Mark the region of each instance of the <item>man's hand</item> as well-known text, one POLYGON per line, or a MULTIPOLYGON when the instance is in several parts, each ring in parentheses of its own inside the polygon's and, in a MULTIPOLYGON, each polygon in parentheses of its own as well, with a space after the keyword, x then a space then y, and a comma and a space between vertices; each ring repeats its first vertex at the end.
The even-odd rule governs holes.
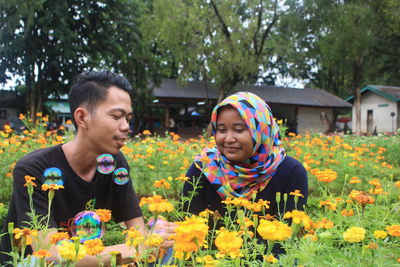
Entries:
POLYGON ((157 220, 154 230, 154 232, 160 234, 164 240, 164 241, 161 245, 162 248, 168 248, 174 245, 174 241, 169 239, 170 237, 171 236, 175 234, 175 229, 177 226, 175 223, 162 220, 163 219, 158 219, 160 220, 157 220))

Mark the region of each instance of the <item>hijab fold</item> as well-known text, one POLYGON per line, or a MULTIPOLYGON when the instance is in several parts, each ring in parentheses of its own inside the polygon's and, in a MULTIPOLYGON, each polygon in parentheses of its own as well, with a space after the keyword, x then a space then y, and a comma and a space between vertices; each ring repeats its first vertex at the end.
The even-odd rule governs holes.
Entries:
POLYGON ((279 129, 270 109, 266 102, 256 95, 248 92, 238 92, 226 98, 214 108, 211 116, 212 132, 215 139, 218 110, 223 106, 230 105, 238 111, 241 117, 247 126, 250 132, 253 143, 253 151, 252 156, 243 163, 237 163, 229 161, 216 147, 203 149, 201 153, 195 157, 194 163, 202 172, 214 187, 222 199, 229 197, 245 197, 250 199, 253 192, 261 192, 268 184, 270 180, 276 172, 279 165, 285 157, 285 151, 281 144, 279 129))

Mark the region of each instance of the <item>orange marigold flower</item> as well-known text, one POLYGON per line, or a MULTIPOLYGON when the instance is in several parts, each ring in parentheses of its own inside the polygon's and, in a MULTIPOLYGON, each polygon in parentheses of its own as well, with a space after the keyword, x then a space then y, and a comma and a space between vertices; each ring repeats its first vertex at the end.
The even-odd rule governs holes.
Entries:
POLYGON ((45 191, 49 190, 53 191, 61 189, 64 189, 64 186, 55 184, 43 184, 42 187, 41 187, 43 191, 45 191))
POLYGON ((94 239, 86 240, 83 245, 84 245, 87 254, 93 256, 97 255, 103 251, 105 247, 104 246, 102 240, 98 238, 94 239))
POLYGON ((314 223, 314 228, 319 229, 317 228, 322 228, 329 229, 333 228, 334 224, 333 222, 326 219, 327 218, 322 218, 321 220, 314 223))
POLYGON ((392 226, 387 226, 386 229, 389 235, 396 237, 400 237, 400 225, 390 225, 392 226))
POLYGON ((351 184, 357 184, 363 182, 357 177, 355 176, 351 178, 349 182, 351 184))
POLYGON ((337 173, 331 169, 327 169, 323 171, 316 171, 314 175, 315 175, 318 181, 329 183, 333 181, 337 178, 337 173))
POLYGON ((290 195, 291 195, 299 197, 303 197, 304 199, 304 195, 299 192, 301 191, 296 189, 295 191, 291 192, 290 191, 290 195))
POLYGON ((110 221, 111 217, 111 210, 107 209, 96 209, 95 211, 99 217, 101 222, 106 222, 110 221))
POLYGON ((154 183, 154 187, 157 188, 169 189, 171 187, 170 183, 169 183, 164 179, 160 179, 162 180, 156 180, 154 183))
POLYGON ((36 183, 32 182, 35 180, 36 180, 36 178, 28 175, 24 176, 24 178, 26 183, 23 185, 27 187, 28 185, 37 186, 36 183))
POLYGON ((398 182, 395 182, 395 186, 400 189, 400 181, 396 181, 398 182))
POLYGON ((143 135, 151 135, 152 133, 148 130, 144 130, 143 133, 143 135))
POLYGON ((378 195, 384 193, 384 189, 381 187, 375 187, 377 188, 373 188, 369 190, 370 195, 371 194, 378 195))
POLYGON ((30 245, 34 242, 33 241, 32 237, 36 237, 38 234, 37 230, 31 230, 27 228, 19 229, 20 228, 15 228, 13 229, 14 239, 17 240, 23 238, 24 241, 25 239, 25 245, 30 245))
POLYGON ((319 202, 319 206, 322 207, 324 206, 330 210, 334 211, 335 209, 336 211, 337 205, 338 204, 331 202, 333 201, 327 200, 325 201, 321 201, 319 202))
POLYGON ((70 239, 69 238, 69 234, 66 232, 58 232, 53 234, 52 233, 49 237, 50 239, 50 243, 56 245, 59 241, 67 239, 66 240, 70 239))
POLYGON ((353 209, 343 209, 341 212, 342 216, 349 217, 354 215, 354 213, 353 209))
POLYGON ((371 241, 368 245, 368 248, 371 249, 377 249, 379 247, 378 244, 375 243, 371 241))
POLYGON ((47 257, 51 257, 53 255, 50 252, 44 249, 40 249, 38 250, 34 252, 33 251, 33 256, 37 257, 38 258, 43 259, 47 257))
POLYGON ((380 187, 381 185, 380 181, 379 180, 375 178, 375 179, 370 180, 368 183, 376 187, 380 187))

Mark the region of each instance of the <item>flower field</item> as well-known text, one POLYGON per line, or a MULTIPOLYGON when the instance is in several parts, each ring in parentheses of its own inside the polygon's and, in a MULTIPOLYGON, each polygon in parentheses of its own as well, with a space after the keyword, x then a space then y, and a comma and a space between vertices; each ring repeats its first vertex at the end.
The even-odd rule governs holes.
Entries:
MULTIPOLYGON (((146 131, 130 141, 122 150, 130 165, 130 174, 146 220, 152 217, 159 220, 163 217, 178 224, 175 237, 174 255, 170 264, 178 266, 296 266, 400 266, 400 135, 366 137, 310 135, 289 135, 283 139, 287 154, 298 159, 308 171, 309 183, 309 198, 304 211, 282 212, 281 218, 269 218, 268 213, 268 203, 259 202, 255 203, 244 199, 226 199, 228 210, 235 214, 234 218, 220 218, 207 209, 198 216, 190 216, 183 211, 181 189, 186 178, 185 174, 195 155, 205 146, 214 146, 213 140, 205 137, 183 140, 175 133, 165 137, 153 136, 146 131), (280 243, 286 252, 278 257, 271 254, 273 243, 280 243), (225 226, 218 229, 208 223, 209 217, 220 221, 225 226), (254 235, 260 236, 266 242, 258 242, 254 235)), ((107 230, 101 239, 94 239, 81 244, 78 237, 69 242, 67 236, 60 234, 54 237, 54 244, 58 244, 60 261, 72 265, 85 255, 96 255, 100 253, 104 245, 122 242, 135 248, 144 243, 148 249, 141 255, 132 255, 132 260, 143 266, 164 254, 159 246, 162 241, 156 231, 145 238, 133 229, 124 230, 117 224, 109 222, 109 214, 104 211, 98 211, 107 230)), ((46 117, 40 117, 37 122, 27 122, 30 129, 18 134, 7 128, 0 132, 0 177, 1 181, 0 196, 0 218, 3 222, 12 189, 12 170, 17 160, 30 151, 68 141, 71 135, 60 135, 61 129, 49 132, 45 130, 46 117)), ((36 229, 16 229, 9 230, 13 238, 22 242, 22 248, 37 237, 36 229)), ((34 254, 40 259, 40 266, 48 264, 45 259, 50 256, 44 243, 34 254)), ((287 200, 288 195, 277 195, 278 202, 287 200)), ((301 192, 292 192, 296 199, 302 197, 301 192)), ((14 255, 15 262, 22 261, 21 257, 14 255)), ((49 188, 49 192, 57 194, 57 190, 49 188)))

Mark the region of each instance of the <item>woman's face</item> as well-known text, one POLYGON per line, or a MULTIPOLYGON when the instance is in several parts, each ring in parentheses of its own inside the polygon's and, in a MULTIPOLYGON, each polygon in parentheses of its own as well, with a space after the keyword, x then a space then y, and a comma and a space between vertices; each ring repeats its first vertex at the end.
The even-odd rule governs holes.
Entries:
POLYGON ((242 118, 237 110, 230 106, 225 106, 220 109, 218 115, 216 125, 216 132, 215 136, 216 142, 217 147, 221 154, 225 155, 227 159, 234 162, 243 163, 247 159, 251 157, 253 152, 253 145, 252 138, 250 132, 242 118))

